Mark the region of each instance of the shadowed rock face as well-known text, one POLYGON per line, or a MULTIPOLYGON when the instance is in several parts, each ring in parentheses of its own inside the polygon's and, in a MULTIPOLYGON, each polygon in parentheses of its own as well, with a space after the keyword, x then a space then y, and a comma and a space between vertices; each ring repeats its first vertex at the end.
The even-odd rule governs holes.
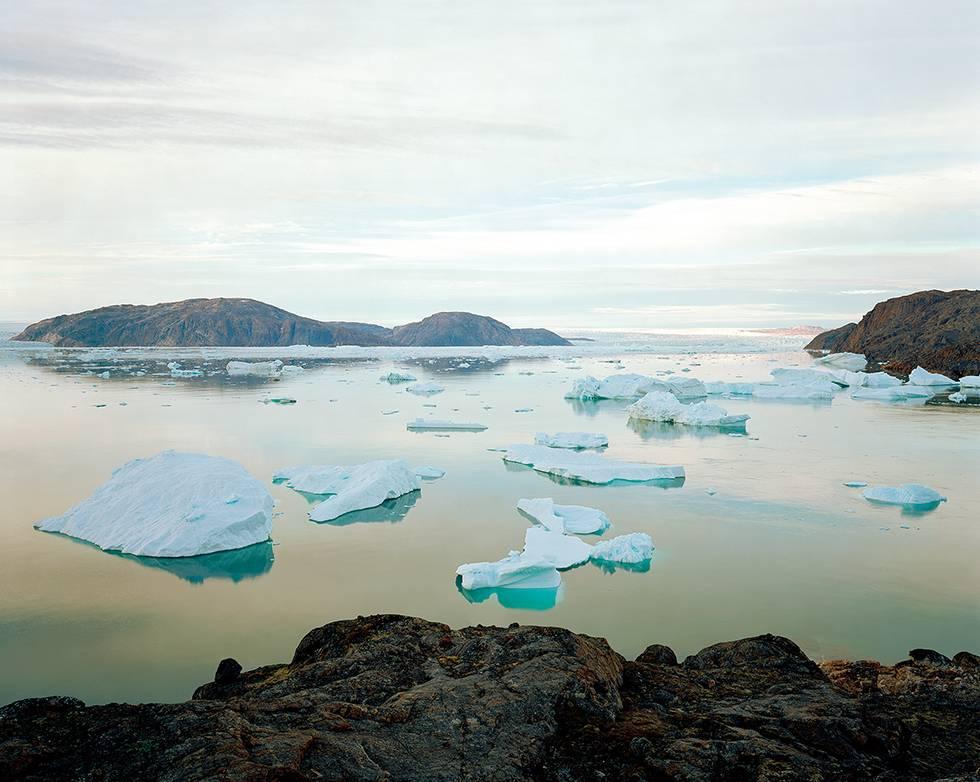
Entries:
POLYGON ((285 346, 301 344, 317 346, 354 345, 362 346, 565 345, 570 344, 558 335, 543 329, 511 329, 493 318, 465 313, 439 313, 417 323, 391 329, 372 324, 348 322, 324 322, 298 316, 254 299, 196 299, 152 305, 118 305, 46 319, 30 325, 13 340, 41 341, 62 347, 135 346, 285 346))
POLYGON ((301 641, 291 662, 240 673, 233 660, 222 660, 215 681, 198 688, 192 701, 176 704, 86 706, 71 697, 19 701, 0 709, 0 778, 7 780, 93 779, 228 780, 584 780, 918 780, 969 775, 980 760, 980 672, 974 655, 928 656, 890 667, 871 662, 813 664, 790 640, 769 635, 712 646, 679 664, 669 648, 653 645, 634 662, 626 662, 603 641, 556 628, 479 626, 458 630, 416 618, 382 615, 332 623, 313 630, 301 641))
POLYGON ((947 292, 932 289, 880 302, 856 324, 850 324, 819 335, 807 345, 805 349, 864 353, 871 362, 886 362, 889 371, 906 375, 918 366, 956 378, 967 375, 980 373, 980 291, 962 290, 947 292))

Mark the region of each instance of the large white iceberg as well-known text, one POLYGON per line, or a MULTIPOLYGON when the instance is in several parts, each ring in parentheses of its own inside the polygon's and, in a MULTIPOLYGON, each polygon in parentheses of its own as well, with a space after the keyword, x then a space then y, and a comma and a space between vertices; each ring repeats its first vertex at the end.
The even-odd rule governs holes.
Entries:
POLYGON ((319 522, 330 521, 350 512, 375 507, 389 499, 393 499, 421 488, 420 479, 414 470, 403 460, 379 460, 357 465, 306 465, 287 468, 276 473, 273 479, 285 482, 287 486, 303 493, 318 495, 333 495, 311 508, 309 515, 311 520, 319 522))
POLYGON ((283 362, 279 359, 271 361, 257 362, 229 361, 226 366, 226 371, 229 376, 245 376, 276 377, 280 374, 283 362))
POLYGON ((655 390, 670 392, 679 398, 686 399, 700 398, 707 395, 704 383, 694 378, 681 378, 662 380, 639 374, 628 373, 610 376, 601 381, 591 376, 580 378, 575 381, 572 388, 565 394, 565 399, 576 399, 585 401, 603 399, 634 399, 655 390))
POLYGON ((428 382, 424 383, 413 383, 406 388, 407 391, 413 394, 426 396, 440 393, 444 391, 444 387, 434 382, 428 382))
POLYGON ((489 428, 485 425, 480 423, 470 422, 457 422, 449 420, 418 418, 405 425, 407 429, 413 431, 425 431, 429 430, 436 431, 483 431, 489 428))
POLYGON ((606 484, 617 480, 637 482, 682 478, 686 475, 683 467, 619 461, 593 453, 554 449, 538 445, 515 444, 508 447, 503 460, 527 465, 540 472, 589 483, 606 484))
POLYGON ((654 547, 651 537, 645 533, 631 533, 600 542, 592 547, 591 556, 593 560, 627 564, 638 564, 651 559, 654 547))
POLYGON ((912 371, 909 377, 909 383, 913 385, 924 386, 956 386, 958 382, 944 375, 930 372, 919 366, 912 371))
POLYGON ((116 469, 109 480, 86 499, 62 515, 38 522, 35 528, 48 532, 58 532, 90 542, 103 549, 139 556, 164 557, 186 557, 240 548, 269 540, 272 526, 273 499, 263 484, 250 475, 240 464, 229 459, 201 454, 166 451, 153 457, 133 460, 116 469))
POLYGON ((594 449, 608 446, 608 438, 605 434, 577 432, 558 432, 553 435, 539 432, 535 436, 535 443, 541 445, 553 448, 566 449, 594 449))
POLYGON ((832 367, 851 371, 855 372, 864 370, 867 364, 867 360, 865 354, 845 353, 834 353, 815 359, 814 363, 819 365, 832 367))
POLYGON ((864 490, 863 495, 866 499, 874 502, 910 506, 933 505, 946 500, 946 498, 930 487, 918 484, 907 484, 897 487, 872 487, 864 490))
POLYGON ((610 522, 606 514, 597 509, 584 506, 555 504, 552 498, 537 498, 533 499, 522 499, 517 503, 518 510, 530 517, 548 530, 573 534, 588 534, 601 533, 610 527, 610 522))
POLYGON ((969 376, 963 376, 958 381, 961 388, 980 388, 980 375, 973 375, 969 376))
POLYGON ((456 573, 460 576, 462 589, 469 590, 504 587, 511 588, 538 589, 557 588, 561 582, 561 575, 552 565, 543 560, 533 560, 524 556, 519 552, 512 552, 506 557, 496 562, 483 562, 463 564, 457 568, 456 573))
POLYGON ((709 402, 700 402, 689 405, 682 404, 672 393, 660 391, 652 391, 635 403, 627 408, 629 418, 633 419, 673 423, 693 426, 726 427, 730 428, 743 426, 748 419, 748 415, 729 415, 724 408, 709 402))

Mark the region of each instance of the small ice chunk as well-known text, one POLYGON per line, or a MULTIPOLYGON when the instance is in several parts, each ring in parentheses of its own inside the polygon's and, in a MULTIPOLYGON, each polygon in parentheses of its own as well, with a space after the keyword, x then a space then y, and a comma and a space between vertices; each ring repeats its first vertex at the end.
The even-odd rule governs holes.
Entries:
POLYGON ((843 483, 843 485, 850 488, 863 488, 868 486, 868 483, 864 481, 854 480, 843 483))
POLYGON ((272 526, 273 499, 263 484, 250 475, 240 464, 228 459, 201 454, 166 451, 152 457, 130 461, 114 471, 110 479, 86 499, 62 515, 38 522, 35 526, 41 531, 61 533, 90 542, 103 549, 141 556, 166 557, 186 557, 240 548, 268 540, 272 526), (225 500, 229 495, 238 498, 233 504, 225 500))
POLYGON ((425 383, 413 383, 412 385, 408 386, 406 390, 410 393, 418 395, 432 395, 440 393, 444 391, 444 387, 434 382, 429 382, 425 383))
POLYGON ((98 375, 100 378, 105 379, 109 379, 111 375, 110 371, 106 370, 98 375))
POLYGON ((288 405, 296 404, 297 400, 289 397, 275 397, 262 399, 260 401, 265 404, 288 405))
POLYGON ((867 364, 867 360, 865 354, 845 353, 833 353, 814 360, 815 364, 843 369, 856 372, 864 370, 867 364))
POLYGON ((906 484, 896 487, 874 487, 865 489, 863 495, 866 499, 874 502, 910 506, 934 505, 947 499, 932 488, 918 484, 906 484))
POLYGON ((537 498, 535 499, 521 499, 517 506, 519 510, 549 530, 573 534, 591 534, 604 532, 611 525, 608 517, 600 510, 584 506, 570 505, 558 505, 550 498, 537 498))
POLYGON ((635 564, 644 562, 651 559, 654 547, 651 537, 645 533, 631 533, 600 542, 592 547, 591 558, 595 560, 627 564, 635 564))
POLYGON ((630 419, 674 423, 693 426, 706 426, 726 428, 740 427, 749 419, 748 415, 728 415, 725 409, 712 403, 702 402, 689 405, 682 404, 671 392, 653 391, 626 409, 630 419))
POLYGON ((393 384, 412 382, 416 381, 417 379, 414 375, 407 373, 402 373, 393 371, 381 376, 381 381, 393 384))
POLYGON ((427 480, 435 480, 443 477, 446 473, 446 471, 436 467, 430 466, 417 466, 415 469, 415 473, 419 478, 427 480))
POLYGON ((608 438, 605 434, 578 432, 558 432, 554 434, 540 433, 535 434, 535 443, 541 445, 553 448, 568 449, 593 449, 608 446, 608 438))
POLYGON ((229 361, 226 366, 226 371, 229 376, 242 376, 275 377, 279 376, 283 362, 279 359, 271 361, 257 362, 229 361))
POLYGON ((592 453, 554 449, 538 445, 515 444, 509 447, 504 457, 505 461, 527 465, 539 472, 589 483, 606 484, 617 480, 636 482, 677 479, 685 476, 684 467, 620 461, 592 453))
POLYGON ((962 376, 958 381, 961 388, 980 388, 980 375, 962 376))
POLYGON ((173 368, 170 373, 171 377, 178 378, 188 378, 201 376, 203 372, 197 369, 185 369, 173 368))
POLYGON ((954 392, 947 397, 949 401, 956 403, 962 403, 968 400, 967 395, 961 392, 954 392))
POLYGON ((413 421, 410 421, 405 427, 410 431, 437 431, 441 430, 460 431, 483 431, 489 428, 485 425, 480 423, 470 422, 457 422, 448 420, 421 418, 417 418, 413 421))
POLYGON ((300 373, 305 371, 304 367, 298 365, 289 364, 281 366, 281 374, 293 374, 300 373))
POLYGON ((402 460, 379 460, 357 465, 305 465, 280 470, 273 478, 278 481, 282 481, 295 490, 310 494, 334 495, 312 508, 309 514, 310 519, 318 522, 329 521, 352 511, 375 507, 388 499, 393 499, 420 488, 420 481, 415 472, 402 460))
POLYGON ((909 384, 920 386, 956 386, 958 382, 944 375, 930 372, 919 366, 910 373, 909 380, 909 384))
POLYGON ((554 567, 544 560, 533 560, 517 552, 512 552, 506 557, 496 562, 481 562, 460 565, 455 572, 461 577, 461 587, 466 590, 501 587, 531 589, 557 588, 561 582, 561 575, 554 567))

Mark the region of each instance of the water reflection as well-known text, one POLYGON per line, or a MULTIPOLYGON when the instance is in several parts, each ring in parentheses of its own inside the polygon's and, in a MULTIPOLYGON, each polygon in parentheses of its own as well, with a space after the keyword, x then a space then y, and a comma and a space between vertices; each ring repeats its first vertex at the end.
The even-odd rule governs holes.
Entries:
POLYGON ((461 587, 459 578, 457 578, 457 589, 467 602, 474 604, 482 603, 495 596, 501 607, 520 610, 544 611, 552 609, 561 601, 564 593, 564 584, 554 588, 523 589, 519 588, 488 588, 473 590, 466 590, 461 587))
POLYGON ((586 401, 577 399, 568 399, 567 401, 576 414, 588 417, 594 417, 603 411, 610 411, 623 410, 637 400, 633 399, 624 400, 620 399, 613 399, 591 400, 586 401))
POLYGON ((637 573, 644 573, 649 572, 651 563, 650 559, 637 563, 617 563, 600 560, 591 559, 590 563, 603 572, 608 574, 612 574, 621 571, 637 573))
POLYGON ((705 439, 724 435, 735 434, 742 435, 746 434, 745 424, 724 428, 718 427, 688 426, 665 422, 660 422, 636 419, 629 419, 627 426, 644 440, 659 439, 671 440, 685 438, 705 439))

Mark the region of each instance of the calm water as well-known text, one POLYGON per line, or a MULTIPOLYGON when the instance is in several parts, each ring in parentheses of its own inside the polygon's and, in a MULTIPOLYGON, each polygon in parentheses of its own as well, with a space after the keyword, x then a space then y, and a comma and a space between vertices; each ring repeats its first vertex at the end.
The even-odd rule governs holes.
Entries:
MULTIPOLYGON (((69 693, 90 702, 183 699, 212 675, 218 659, 233 655, 247 668, 287 659, 306 630, 331 620, 375 612, 410 613, 460 626, 475 623, 546 623, 606 637, 627 657, 653 642, 669 643, 681 656, 714 642, 764 632, 790 635, 813 657, 871 657, 893 662, 914 646, 980 651, 980 488, 980 408, 910 407, 851 401, 845 391, 828 405, 724 399, 728 411, 751 413, 747 438, 667 426, 629 427, 622 402, 572 403, 561 398, 574 376, 615 372, 599 345, 581 359, 528 358, 444 371, 446 362, 342 361, 316 366, 280 382, 241 382, 218 376, 174 381, 156 375, 166 362, 142 361, 145 378, 119 373, 118 363, 51 358, 39 363, 8 347, 0 352, 0 643, 0 702, 28 696, 69 693), (312 524, 302 495, 269 483, 277 505, 272 544, 203 559, 140 561, 31 529, 33 521, 62 512, 91 493, 122 462, 170 448, 228 456, 265 481, 280 467, 301 463, 350 463, 396 457, 445 468, 449 474, 416 494, 342 524, 312 524), (453 574, 459 563, 497 558, 521 544, 528 523, 514 508, 520 497, 541 497, 602 508, 615 523, 609 535, 645 530, 657 548, 648 572, 606 572, 591 564, 567 572, 556 605, 525 603, 503 594, 462 595, 453 574), (505 465, 494 449, 557 429, 605 432, 611 457, 685 465, 688 476, 682 487, 564 485, 527 469, 505 465), (841 482, 855 479, 884 484, 925 482, 949 496, 949 503, 920 516, 869 504, 841 482), (488 431, 441 436, 405 431, 406 420, 427 414, 486 423, 488 431), (445 393, 423 399, 377 381, 380 373, 398 369, 445 385, 445 393), (298 399, 288 408, 259 402, 270 394, 298 399), (108 380, 80 372, 115 367, 108 380)), ((804 352, 620 354, 627 372, 682 371, 704 379, 762 379, 776 366, 810 363, 804 352)), ((659 350, 724 350, 726 342, 660 340, 659 350)), ((757 350, 771 350, 784 340, 756 340, 757 350)))

